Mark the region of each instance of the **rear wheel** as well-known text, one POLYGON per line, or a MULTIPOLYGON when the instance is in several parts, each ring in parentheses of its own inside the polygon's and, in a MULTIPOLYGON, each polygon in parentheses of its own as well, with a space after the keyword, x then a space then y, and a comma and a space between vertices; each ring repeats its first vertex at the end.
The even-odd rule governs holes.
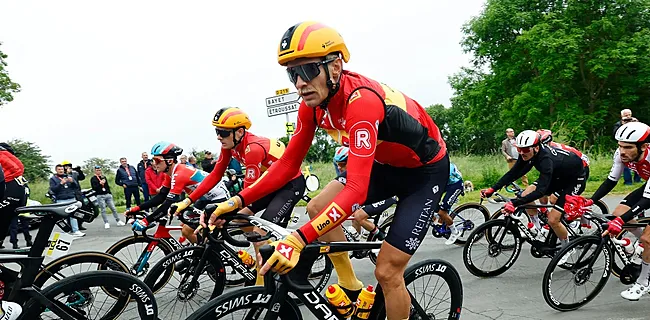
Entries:
POLYGON ((478 277, 493 277, 501 274, 508 270, 514 263, 520 254, 522 244, 522 240, 519 236, 517 230, 512 230, 514 224, 508 224, 508 221, 503 219, 497 219, 488 221, 474 230, 470 235, 463 249, 463 261, 469 272, 478 277))
POLYGON ((457 240, 453 244, 460 245, 465 244, 469 235, 474 229, 490 219, 490 212, 485 206, 475 203, 466 203, 455 208, 450 215, 452 217, 454 225, 459 229, 461 233, 457 240))

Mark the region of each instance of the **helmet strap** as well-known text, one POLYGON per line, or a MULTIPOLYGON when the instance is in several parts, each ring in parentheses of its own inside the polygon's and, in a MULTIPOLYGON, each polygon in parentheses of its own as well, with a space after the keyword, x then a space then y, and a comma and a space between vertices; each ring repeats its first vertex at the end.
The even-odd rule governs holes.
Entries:
MULTIPOLYGON (((327 80, 326 84, 328 88, 328 96, 319 105, 322 109, 326 109, 328 105, 330 100, 338 91, 340 87, 340 76, 339 78, 336 82, 332 81, 329 71, 328 64, 330 63, 328 63, 323 65, 323 66, 327 80)), ((323 57, 322 60, 325 61, 327 57, 323 57)))
POLYGON ((233 149, 235 147, 242 142, 245 137, 247 132, 245 127, 239 127, 241 128, 245 131, 244 132, 242 136, 239 140, 236 139, 235 132, 240 128, 234 129, 232 130, 233 140, 234 145, 233 149))
POLYGON ((175 159, 164 159, 164 160, 166 164, 166 170, 165 168, 164 173, 166 173, 170 171, 170 168, 178 161, 175 159))

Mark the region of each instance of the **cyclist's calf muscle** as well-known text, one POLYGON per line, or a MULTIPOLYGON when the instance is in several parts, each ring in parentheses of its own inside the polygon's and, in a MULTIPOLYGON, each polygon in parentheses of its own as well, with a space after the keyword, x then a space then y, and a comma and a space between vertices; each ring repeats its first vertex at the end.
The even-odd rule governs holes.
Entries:
POLYGON ((394 276, 403 274, 411 257, 412 256, 384 241, 381 247, 377 260, 375 271, 375 276, 382 288, 385 300, 388 319, 408 319, 409 314, 410 298, 405 286, 404 277, 394 276))

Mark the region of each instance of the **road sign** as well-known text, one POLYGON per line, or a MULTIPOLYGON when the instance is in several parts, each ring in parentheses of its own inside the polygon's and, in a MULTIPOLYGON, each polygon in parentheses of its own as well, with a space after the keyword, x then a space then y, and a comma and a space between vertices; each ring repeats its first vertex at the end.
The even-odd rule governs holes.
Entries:
POLYGON ((295 123, 291 122, 286 122, 286 131, 287 135, 292 135, 294 133, 295 129, 295 123))
POLYGON ((267 116, 270 117, 283 114, 287 114, 289 113, 298 111, 298 108, 300 104, 300 102, 293 102, 291 103, 285 104, 271 107, 267 108, 267 116))
MULTIPOLYGON (((272 97, 266 98, 267 114, 268 117, 276 116, 277 115, 286 114, 297 111, 300 104, 300 98, 297 92, 292 92, 279 95, 272 97)), ((275 92, 284 92, 284 90, 279 90, 275 92)))
POLYGON ((279 95, 281 95, 289 93, 289 88, 285 88, 285 89, 276 90, 276 96, 279 95))

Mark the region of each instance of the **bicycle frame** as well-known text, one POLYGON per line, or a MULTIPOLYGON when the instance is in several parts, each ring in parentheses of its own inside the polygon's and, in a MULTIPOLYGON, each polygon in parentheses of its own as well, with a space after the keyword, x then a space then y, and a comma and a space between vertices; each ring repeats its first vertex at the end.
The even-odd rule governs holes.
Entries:
MULTIPOLYGON (((143 251, 136 263, 138 266, 136 270, 137 273, 142 272, 142 271, 148 262, 148 260, 151 255, 153 251, 157 246, 159 242, 163 241, 170 245, 174 250, 182 249, 182 245, 173 237, 171 235, 168 231, 178 231, 182 230, 182 226, 170 226, 166 225, 167 220, 163 218, 164 219, 159 220, 156 231, 152 237, 148 236, 145 231, 141 235, 149 241, 147 247, 143 251)), ((137 234, 134 230, 134 236, 138 237, 137 234)))

